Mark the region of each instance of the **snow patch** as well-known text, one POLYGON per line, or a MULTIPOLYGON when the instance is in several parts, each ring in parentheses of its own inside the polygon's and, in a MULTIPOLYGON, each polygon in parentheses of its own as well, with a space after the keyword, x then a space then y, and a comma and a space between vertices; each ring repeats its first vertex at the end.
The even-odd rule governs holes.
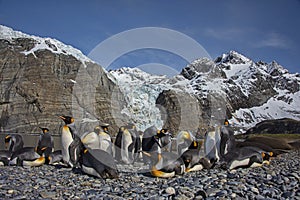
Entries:
POLYGON ((26 55, 31 54, 32 54, 36 57, 34 53, 35 52, 39 50, 48 50, 54 53, 58 54, 71 55, 82 62, 82 63, 86 68, 85 62, 90 62, 94 63, 94 61, 93 61, 86 56, 79 50, 69 45, 67 45, 55 39, 49 38, 44 38, 30 35, 23 33, 19 31, 16 31, 8 27, 1 25, 0 26, 0 39, 4 39, 9 41, 13 41, 13 39, 18 38, 26 38, 33 39, 35 42, 35 46, 31 49, 32 50, 20 52, 26 55))

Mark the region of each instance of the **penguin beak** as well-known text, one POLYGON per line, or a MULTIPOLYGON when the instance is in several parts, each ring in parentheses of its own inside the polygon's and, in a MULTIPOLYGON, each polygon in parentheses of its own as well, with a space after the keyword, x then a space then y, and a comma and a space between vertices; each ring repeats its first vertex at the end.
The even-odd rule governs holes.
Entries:
POLYGON ((60 119, 65 120, 66 118, 62 116, 59 116, 60 119))
POLYGON ((47 147, 43 147, 41 150, 43 151, 47 149, 47 147))
POLYGON ((143 154, 149 157, 151 157, 153 156, 149 153, 144 151, 141 151, 143 154))

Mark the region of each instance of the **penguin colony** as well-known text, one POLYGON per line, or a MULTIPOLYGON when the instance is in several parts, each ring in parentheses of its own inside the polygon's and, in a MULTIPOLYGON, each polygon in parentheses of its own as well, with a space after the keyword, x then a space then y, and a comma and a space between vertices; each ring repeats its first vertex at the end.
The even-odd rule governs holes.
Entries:
POLYGON ((36 167, 45 164, 55 165, 59 164, 66 167, 75 168, 79 168, 83 172, 94 177, 105 178, 118 178, 119 175, 116 163, 131 164, 138 162, 142 162, 149 167, 149 171, 153 177, 167 178, 204 169, 210 169, 217 166, 226 170, 232 170, 238 168, 257 167, 270 163, 271 158, 294 148, 292 144, 281 140, 265 137, 253 137, 241 142, 236 141, 234 135, 233 131, 226 120, 223 126, 216 127, 214 131, 208 132, 205 135, 204 141, 197 140, 195 136, 189 131, 182 131, 178 133, 176 140, 176 150, 172 150, 172 134, 166 129, 159 130, 154 126, 147 128, 143 133, 138 131, 134 124, 130 123, 124 126, 120 127, 114 142, 108 130, 109 124, 103 123, 99 123, 91 130, 84 130, 83 133, 78 133, 78 129, 75 126, 75 118, 68 116, 60 116, 59 119, 63 120, 64 124, 61 130, 61 141, 62 149, 55 151, 53 139, 48 128, 40 127, 41 133, 36 147, 24 147, 24 143, 21 135, 15 134, 10 134, 5 137, 6 150, 0 151, 0 165, 9 166, 15 165, 20 166, 29 166, 36 167), (204 145, 204 157, 199 153, 204 145))

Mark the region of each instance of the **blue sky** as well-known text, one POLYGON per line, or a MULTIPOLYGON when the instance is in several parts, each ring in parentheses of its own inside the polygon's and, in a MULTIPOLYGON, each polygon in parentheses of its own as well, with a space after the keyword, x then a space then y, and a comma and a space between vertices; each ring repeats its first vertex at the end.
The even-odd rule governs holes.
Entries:
MULTIPOLYGON (((5 25, 29 34, 54 38, 80 49, 86 56, 101 42, 114 35, 127 30, 143 27, 160 27, 178 31, 192 38, 202 45, 212 58, 216 57, 231 50, 235 50, 256 61, 262 60, 266 62, 276 61, 292 72, 300 72, 299 56, 300 48, 300 0, 255 0, 251 1, 237 0, 220 1, 214 0, 200 1, 168 1, 148 0, 101 1, 89 0, 85 1, 33 0, 0 0, 0 24, 5 25)), ((144 49, 139 51, 129 53, 116 60, 111 68, 116 68, 120 66, 129 66, 142 65, 148 63, 160 63, 180 70, 187 62, 175 55, 157 50, 144 49)))

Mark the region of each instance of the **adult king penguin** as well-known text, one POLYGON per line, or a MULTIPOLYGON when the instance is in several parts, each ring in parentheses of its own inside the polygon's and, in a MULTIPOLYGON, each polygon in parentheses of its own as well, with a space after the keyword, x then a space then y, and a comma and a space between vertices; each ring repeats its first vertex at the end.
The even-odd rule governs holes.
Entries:
MULTIPOLYGON (((148 127, 144 132, 142 139, 142 151, 145 152, 149 152, 148 153, 161 151, 162 152, 170 152, 171 150, 171 136, 168 132, 167 129, 158 130, 155 126, 150 126, 152 127, 148 127)), ((150 164, 151 160, 145 153, 143 153, 143 162, 146 164, 150 164)))
POLYGON ((94 131, 95 131, 98 136, 99 144, 99 149, 105 151, 111 155, 113 155, 112 144, 112 139, 108 131, 109 124, 105 123, 100 123, 100 126, 95 127, 94 131))
POLYGON ((136 129, 135 125, 131 124, 126 125, 128 126, 123 126, 119 128, 119 131, 116 137, 115 144, 115 157, 117 161, 122 162, 126 164, 130 164, 134 162, 135 162, 138 157, 138 152, 140 149, 140 138, 136 129))
POLYGON ((107 152, 100 149, 86 149, 86 147, 80 155, 79 161, 82 171, 86 173, 87 174, 97 177, 106 179, 107 178, 118 178, 118 174, 116 165, 114 159, 111 154, 107 153, 107 152))
POLYGON ((44 164, 46 160, 44 156, 44 151, 45 151, 47 147, 41 149, 41 154, 38 154, 35 147, 23 147, 23 148, 13 153, 10 160, 9 165, 28 166, 40 166, 44 164))
POLYGON ((194 139, 195 141, 195 137, 191 134, 193 133, 186 131, 180 131, 176 138, 177 148, 178 155, 180 155, 188 149, 191 144, 194 139))
POLYGON ((157 152, 150 152, 152 153, 143 152, 145 155, 150 156, 151 159, 150 172, 153 176, 163 178, 168 178, 173 177, 176 175, 181 175, 183 174, 185 170, 185 166, 183 161, 178 155, 171 152, 160 152, 160 150, 157 152))
POLYGON ((236 142, 235 140, 234 133, 232 129, 229 124, 228 122, 226 126, 226 120, 225 122, 225 126, 222 126, 220 131, 221 135, 220 150, 221 161, 226 163, 227 168, 231 170, 231 169, 251 167, 256 167, 261 166, 266 163, 267 164, 269 164, 269 160, 273 155, 273 153, 272 149, 273 148, 267 149, 271 151, 266 151, 265 149, 259 148, 262 146, 258 146, 254 143, 253 142, 252 146, 238 147, 236 142))
POLYGON ((4 165, 4 166, 8 165, 10 160, 13 153, 23 148, 24 143, 23 142, 22 136, 18 134, 10 134, 5 137, 5 146, 7 150, 0 150, 0 165, 4 165))
POLYGON ((69 116, 60 116, 60 117, 65 123, 65 124, 62 129, 61 136, 62 152, 63 162, 71 167, 75 166, 74 165, 70 160, 69 147, 74 140, 76 139, 80 140, 76 133, 76 130, 74 126, 74 118, 69 116))
POLYGON ((212 165, 208 159, 200 156, 200 151, 202 143, 202 142, 194 140, 186 151, 182 153, 181 157, 185 165, 185 172, 199 171, 200 170, 205 169, 209 169, 213 166, 212 165))

